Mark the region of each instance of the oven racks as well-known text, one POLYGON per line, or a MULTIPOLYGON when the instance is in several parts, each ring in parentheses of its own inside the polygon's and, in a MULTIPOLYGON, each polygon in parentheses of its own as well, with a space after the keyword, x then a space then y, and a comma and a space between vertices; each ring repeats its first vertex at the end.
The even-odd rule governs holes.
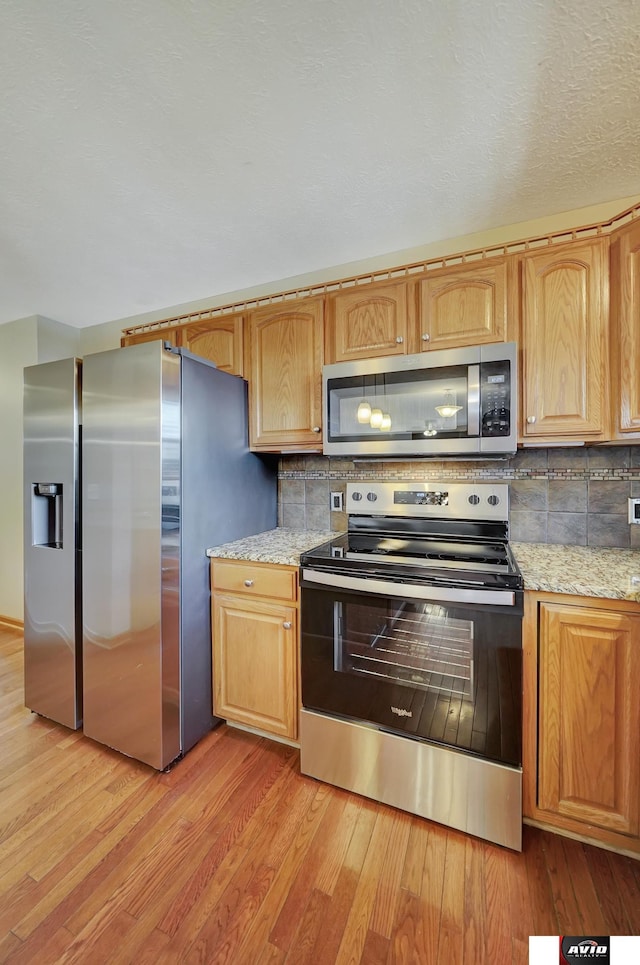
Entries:
POLYGON ((373 639, 365 642, 349 641, 348 652, 354 670, 361 673, 394 680, 428 689, 470 697, 473 691, 473 623, 436 617, 429 613, 402 615, 402 609, 376 633, 373 639))

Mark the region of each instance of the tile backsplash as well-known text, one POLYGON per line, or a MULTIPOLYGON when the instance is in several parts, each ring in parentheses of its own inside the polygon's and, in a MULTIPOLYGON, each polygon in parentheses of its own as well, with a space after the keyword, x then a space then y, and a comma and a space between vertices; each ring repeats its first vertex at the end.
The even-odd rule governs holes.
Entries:
POLYGON ((512 541, 640 548, 640 526, 628 525, 628 496, 640 496, 640 446, 615 446, 535 449, 522 449, 511 459, 479 461, 438 461, 427 459, 404 462, 358 461, 314 455, 282 456, 279 465, 279 525, 298 529, 343 530, 347 525, 346 513, 330 512, 330 492, 345 490, 347 482, 364 480, 445 482, 496 481, 509 483, 510 493, 510 537, 512 541))

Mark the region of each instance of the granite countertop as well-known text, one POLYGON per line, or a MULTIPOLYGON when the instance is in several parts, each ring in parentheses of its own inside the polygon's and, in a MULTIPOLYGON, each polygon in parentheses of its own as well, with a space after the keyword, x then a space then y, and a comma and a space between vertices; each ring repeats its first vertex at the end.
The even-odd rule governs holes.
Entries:
MULTIPOLYGON (((574 595, 640 601, 640 550, 513 542, 511 547, 524 577, 525 589, 574 595), (639 583, 632 583, 632 577, 638 577, 639 583)), ((211 557, 298 566, 302 553, 335 537, 336 533, 329 531, 303 531, 279 527, 256 535, 207 549, 207 556, 211 557)))
POLYGON ((295 566, 299 565, 301 554, 306 551, 329 540, 337 534, 331 531, 301 531, 279 527, 256 535, 208 549, 207 556, 218 558, 282 564, 295 566))
POLYGON ((613 599, 622 599, 640 602, 640 550, 528 543, 511 543, 511 547, 522 572, 526 589, 613 599), (638 578, 639 583, 631 583, 634 576, 638 578))

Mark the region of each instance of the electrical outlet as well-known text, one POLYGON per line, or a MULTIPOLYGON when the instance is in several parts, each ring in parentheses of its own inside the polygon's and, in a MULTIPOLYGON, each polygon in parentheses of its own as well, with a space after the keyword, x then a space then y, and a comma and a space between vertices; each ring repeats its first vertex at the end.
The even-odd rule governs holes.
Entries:
POLYGON ((628 520, 630 524, 640 524, 640 498, 634 497, 628 498, 628 520))
POLYGON ((337 511, 342 512, 344 508, 343 499, 343 492, 339 491, 332 491, 330 494, 330 507, 331 511, 337 511))

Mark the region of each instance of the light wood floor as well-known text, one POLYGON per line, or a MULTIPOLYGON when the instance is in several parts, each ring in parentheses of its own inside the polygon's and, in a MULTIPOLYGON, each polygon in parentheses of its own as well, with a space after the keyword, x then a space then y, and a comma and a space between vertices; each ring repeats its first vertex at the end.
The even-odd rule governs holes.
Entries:
POLYGON ((18 632, 0 628, 0 962, 160 965, 164 963, 255 965, 266 963, 421 963, 527 963, 529 934, 640 934, 640 863, 527 827, 521 856, 301 776, 295 750, 222 726, 208 736, 168 773, 162 775, 24 710, 22 692, 22 638, 18 632))

